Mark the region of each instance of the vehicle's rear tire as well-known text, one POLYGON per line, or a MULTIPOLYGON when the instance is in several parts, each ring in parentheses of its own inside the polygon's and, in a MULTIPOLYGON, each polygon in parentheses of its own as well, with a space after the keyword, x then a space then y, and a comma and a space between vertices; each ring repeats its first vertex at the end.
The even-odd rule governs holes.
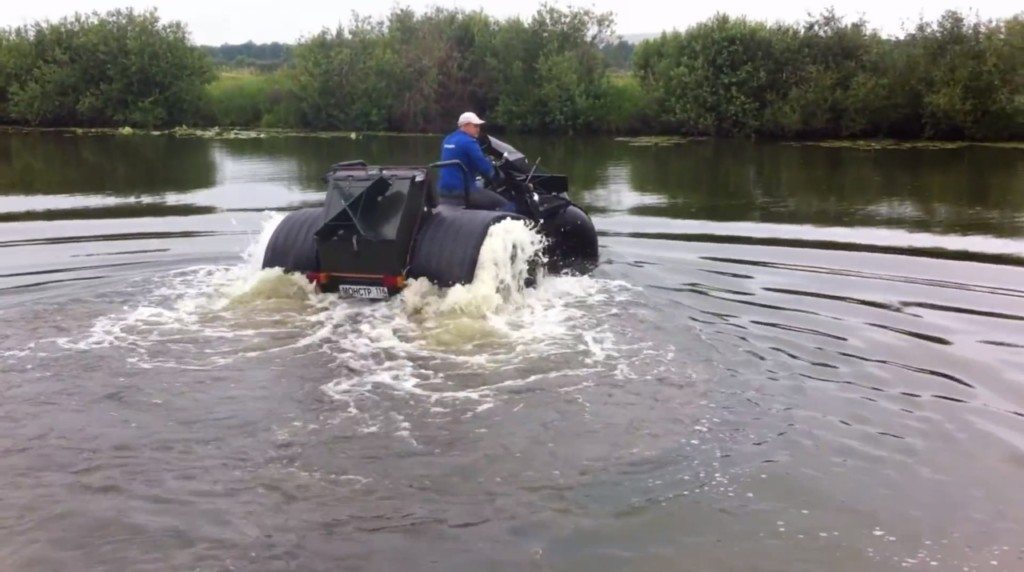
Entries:
POLYGON ((289 272, 300 272, 304 273, 319 272, 320 267, 314 233, 323 223, 323 210, 319 208, 304 208, 288 214, 279 224, 272 235, 265 251, 262 265, 263 269, 277 267, 289 272))
POLYGON ((473 280, 481 247, 491 226, 505 219, 526 219, 514 213, 494 211, 466 209, 456 206, 442 205, 425 218, 414 243, 408 273, 409 278, 425 277, 438 286, 449 287, 455 284, 467 284, 473 280))

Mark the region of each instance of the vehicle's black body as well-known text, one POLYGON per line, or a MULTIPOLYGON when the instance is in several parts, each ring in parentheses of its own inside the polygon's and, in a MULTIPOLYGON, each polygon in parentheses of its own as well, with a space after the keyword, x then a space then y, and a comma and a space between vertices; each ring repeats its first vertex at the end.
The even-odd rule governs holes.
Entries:
POLYGON ((545 251, 549 273, 589 273, 598 263, 597 235, 587 214, 567 198, 567 178, 539 172, 521 153, 498 139, 481 136, 481 145, 503 175, 501 188, 492 190, 515 202, 518 213, 468 209, 439 199, 430 177, 438 167, 460 163, 441 163, 420 167, 369 166, 360 160, 334 164, 325 176, 328 187, 324 207, 303 209, 290 213, 275 229, 264 256, 263 267, 281 267, 287 271, 304 273, 323 290, 380 298, 398 292, 409 278, 425 277, 440 286, 472 282, 479 252, 490 226, 508 218, 533 221, 547 240, 545 251))

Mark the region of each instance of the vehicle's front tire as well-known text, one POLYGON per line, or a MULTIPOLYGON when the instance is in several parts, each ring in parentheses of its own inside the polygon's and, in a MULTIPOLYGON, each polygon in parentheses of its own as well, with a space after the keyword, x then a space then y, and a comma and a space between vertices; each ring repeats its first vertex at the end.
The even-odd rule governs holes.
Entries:
POLYGON ((545 219, 542 224, 541 231, 549 239, 545 253, 548 261, 547 268, 549 273, 554 274, 574 273, 582 275, 590 273, 597 267, 599 260, 597 233, 592 221, 584 211, 575 205, 570 205, 558 213, 545 219))

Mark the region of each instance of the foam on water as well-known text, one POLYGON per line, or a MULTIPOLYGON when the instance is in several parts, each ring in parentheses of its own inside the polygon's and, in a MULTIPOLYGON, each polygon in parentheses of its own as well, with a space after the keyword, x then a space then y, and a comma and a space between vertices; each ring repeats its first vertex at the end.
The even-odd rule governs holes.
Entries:
POLYGON ((296 330, 295 318, 306 315, 313 306, 313 288, 304 278, 285 274, 275 269, 261 269, 263 250, 283 216, 274 214, 267 217, 257 238, 246 251, 240 264, 228 266, 197 266, 172 271, 155 277, 151 275, 129 282, 126 289, 143 291, 142 300, 126 307, 124 312, 99 318, 83 339, 65 338, 57 342, 68 349, 91 349, 120 346, 131 351, 127 360, 142 367, 159 367, 215 368, 241 358, 285 347, 268 346, 260 338, 296 330))
POLYGON ((412 280, 400 296, 385 302, 346 300, 316 292, 303 277, 260 268, 264 250, 282 215, 269 216, 239 265, 190 267, 165 274, 160 287, 148 290, 152 276, 132 287, 144 291, 142 300, 123 313, 99 319, 85 338, 60 340, 65 347, 87 349, 116 346, 129 350, 129 361, 143 367, 217 368, 238 360, 273 354, 292 359, 317 353, 320 369, 326 356, 334 377, 322 386, 327 395, 351 403, 383 391, 419 395, 442 407, 444 401, 469 399, 486 408, 499 388, 552 377, 606 370, 628 375, 629 364, 622 351, 638 358, 644 353, 623 342, 606 320, 606 313, 636 294, 634 289, 620 282, 583 277, 539 277, 535 288, 523 286, 533 264, 538 266, 544 239, 522 221, 505 221, 492 227, 484 242, 473 283, 442 289, 424 279, 412 280))
POLYGON ((527 383, 555 374, 585 373, 604 360, 615 361, 617 338, 608 334, 595 309, 634 293, 627 285, 585 277, 539 277, 535 288, 524 287, 531 266, 539 265, 544 239, 521 221, 508 220, 491 227, 483 245, 473 282, 442 290, 424 279, 413 280, 396 300, 368 308, 345 304, 333 304, 327 324, 344 324, 356 316, 341 317, 340 313, 363 312, 360 328, 335 328, 332 333, 333 355, 339 356, 338 367, 358 360, 369 374, 339 377, 324 387, 328 394, 340 399, 350 399, 383 385, 429 397, 433 402, 465 398, 481 401, 485 408, 498 388, 527 383))

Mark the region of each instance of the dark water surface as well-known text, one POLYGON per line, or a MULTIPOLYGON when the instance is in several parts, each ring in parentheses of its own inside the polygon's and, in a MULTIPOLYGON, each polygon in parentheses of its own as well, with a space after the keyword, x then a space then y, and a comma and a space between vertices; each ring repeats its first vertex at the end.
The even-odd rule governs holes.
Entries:
POLYGON ((280 212, 320 201, 319 175, 333 161, 354 158, 390 163, 425 163, 436 157, 437 138, 275 138, 222 140, 0 133, 0 570, 1024 570, 1024 151, 1009 149, 867 150, 723 142, 647 148, 611 140, 511 139, 550 170, 569 173, 573 197, 591 210, 602 237, 602 267, 590 278, 552 278, 501 308, 475 314, 444 311, 442 294, 367 304, 312 294, 302 282, 258 267, 259 242, 280 212))

